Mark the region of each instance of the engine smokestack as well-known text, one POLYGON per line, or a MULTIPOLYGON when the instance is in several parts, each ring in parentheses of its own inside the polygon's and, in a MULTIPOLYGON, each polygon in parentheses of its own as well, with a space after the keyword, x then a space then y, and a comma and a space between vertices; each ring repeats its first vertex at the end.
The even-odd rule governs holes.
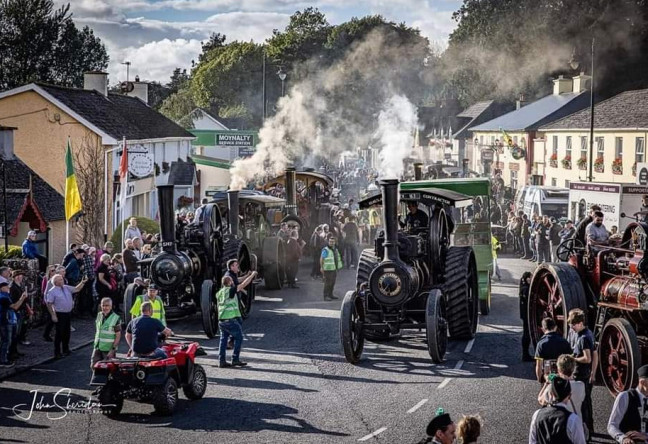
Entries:
POLYGON ((285 185, 286 193, 286 208, 287 214, 295 215, 297 214, 296 195, 296 187, 295 183, 296 179, 296 171, 294 167, 290 167, 286 169, 285 185))
POLYGON ((398 228, 397 214, 398 212, 398 187, 399 181, 396 179, 385 179, 378 182, 382 188, 383 204, 383 221, 385 229, 385 235, 384 248, 385 252, 384 257, 392 261, 399 261, 397 232, 398 228))
POLYGON ((160 221, 160 229, 162 250, 171 253, 176 253, 175 232, 174 197, 174 185, 161 185, 157 187, 158 193, 158 206, 160 221))
POLYGON ((423 179, 423 163, 417 162, 418 163, 414 163, 414 172, 415 180, 418 181, 423 179))
POLYGON ((239 217, 239 190, 228 190, 228 210, 229 218, 230 234, 236 236, 238 235, 239 217))

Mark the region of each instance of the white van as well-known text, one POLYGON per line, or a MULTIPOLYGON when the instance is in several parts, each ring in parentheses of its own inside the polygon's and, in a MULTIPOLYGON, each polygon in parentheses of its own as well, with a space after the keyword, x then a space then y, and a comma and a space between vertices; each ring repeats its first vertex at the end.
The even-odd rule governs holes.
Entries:
POLYGON ((541 216, 545 215, 559 219, 568 217, 569 197, 569 189, 565 188, 546 186, 535 186, 525 186, 521 192, 516 195, 516 203, 516 208, 520 208, 530 217, 535 213, 541 216), (520 197, 519 202, 517 198, 520 197))

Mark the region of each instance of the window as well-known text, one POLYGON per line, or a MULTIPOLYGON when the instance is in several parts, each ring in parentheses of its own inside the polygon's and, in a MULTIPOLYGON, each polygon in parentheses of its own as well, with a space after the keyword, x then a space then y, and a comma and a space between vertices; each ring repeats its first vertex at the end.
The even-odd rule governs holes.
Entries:
POLYGON ((565 180, 565 188, 569 188, 570 186, 570 180, 565 180))
POLYGON ((479 144, 482 145, 484 144, 484 137, 482 134, 479 138, 479 144))
POLYGON ((623 152, 623 138, 621 137, 616 137, 615 140, 615 159, 619 159, 622 158, 623 152))
POLYGON ((495 137, 496 136, 492 135, 490 137, 490 144, 491 146, 495 145, 495 137))
POLYGON ((597 149, 597 156, 599 157, 603 157, 604 155, 604 138, 602 137, 597 137, 595 138, 595 142, 597 149))
POLYGON ((511 188, 514 189, 514 190, 518 188, 518 171, 511 170, 510 173, 510 174, 511 180, 510 178, 511 188))
POLYGON ((518 136, 513 136, 513 142, 514 146, 518 146, 518 136))
POLYGON ((552 148, 553 150, 553 154, 557 156, 558 150, 558 136, 553 136, 552 139, 553 144, 552 148))
POLYGON ((581 152, 581 158, 587 159, 588 150, 587 137, 585 136, 581 136, 580 138, 581 152))
POLYGON ((556 178, 552 178, 551 181, 551 186, 557 186, 557 180, 556 178))
POLYGON ((566 157, 567 157, 571 158, 572 152, 572 138, 571 136, 567 136, 566 139, 566 157))
POLYGON ((637 163, 644 162, 645 160, 645 139, 642 137, 637 137, 635 143, 635 160, 637 163))

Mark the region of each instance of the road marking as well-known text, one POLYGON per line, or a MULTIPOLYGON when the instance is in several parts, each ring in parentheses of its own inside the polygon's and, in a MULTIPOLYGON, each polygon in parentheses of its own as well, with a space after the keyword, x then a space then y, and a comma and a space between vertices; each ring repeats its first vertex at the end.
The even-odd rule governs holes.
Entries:
POLYGON ((386 428, 388 427, 383 427, 379 429, 370 434, 363 437, 358 440, 359 441, 366 441, 378 435, 388 429, 386 428))
POLYGON ((475 340, 473 337, 468 343, 464 351, 464 353, 469 354, 473 346, 475 340))
POLYGON ((428 402, 428 399, 423 399, 413 407, 406 412, 409 414, 413 413, 421 407, 426 403, 428 402))
MULTIPOLYGON (((452 378, 448 377, 449 378, 445 378, 437 387, 437 389, 441 389, 448 385, 452 378)), ((458 361, 454 368, 455 370, 459 370, 462 366, 464 362, 465 361, 462 360, 458 361)))

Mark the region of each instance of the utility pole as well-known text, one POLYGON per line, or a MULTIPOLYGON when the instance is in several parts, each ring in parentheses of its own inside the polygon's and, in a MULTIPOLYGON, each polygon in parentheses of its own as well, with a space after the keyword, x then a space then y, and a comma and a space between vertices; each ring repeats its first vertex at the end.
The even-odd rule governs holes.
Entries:
POLYGON ((131 62, 130 61, 126 61, 120 64, 125 65, 126 65, 127 71, 127 75, 126 82, 130 81, 129 80, 129 68, 131 64, 131 62))

